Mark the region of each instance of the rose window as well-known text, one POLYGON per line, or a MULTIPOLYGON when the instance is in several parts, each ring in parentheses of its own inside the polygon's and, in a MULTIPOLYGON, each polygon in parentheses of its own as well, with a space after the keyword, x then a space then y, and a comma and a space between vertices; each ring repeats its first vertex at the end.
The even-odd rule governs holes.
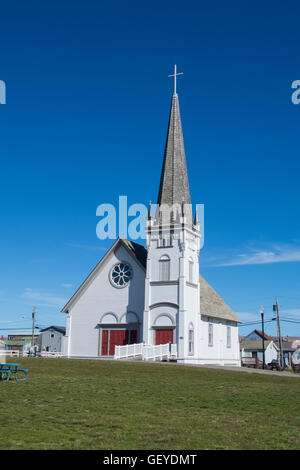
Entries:
POLYGON ((113 267, 111 273, 111 279, 113 283, 116 287, 125 287, 129 282, 132 277, 132 271, 131 267, 127 264, 121 262, 113 267))

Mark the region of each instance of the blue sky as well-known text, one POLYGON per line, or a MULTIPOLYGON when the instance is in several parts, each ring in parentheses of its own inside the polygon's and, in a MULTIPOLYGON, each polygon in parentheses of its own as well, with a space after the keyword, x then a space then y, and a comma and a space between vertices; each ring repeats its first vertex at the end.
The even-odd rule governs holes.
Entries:
MULTIPOLYGON (((299 19, 300 7, 295 0, 285 4, 279 1, 177 2, 103 2, 88 1, 14 2, 1 7, 0 26, 0 77, 7 85, 7 105, 0 105, 0 152, 1 158, 0 191, 1 226, 0 237, 0 328, 30 328, 32 305, 37 306, 37 323, 44 327, 50 324, 64 325, 65 317, 59 310, 109 247, 112 241, 99 241, 96 236, 96 207, 103 202, 117 204, 119 195, 127 195, 129 204, 156 202, 173 84, 168 77, 176 62, 184 75, 177 80, 192 201, 205 204, 205 244, 200 256, 201 272, 244 321, 259 319, 259 305, 264 304, 267 319, 272 317, 272 305, 277 294, 282 315, 300 320, 300 278, 299 139, 300 107, 291 103, 292 82, 300 78, 299 44, 300 40, 299 19)), ((282 323, 283 334, 300 335, 300 324, 282 323)), ((275 322, 266 325, 267 334, 276 334, 275 322)), ((254 327, 241 327, 242 335, 254 327)))

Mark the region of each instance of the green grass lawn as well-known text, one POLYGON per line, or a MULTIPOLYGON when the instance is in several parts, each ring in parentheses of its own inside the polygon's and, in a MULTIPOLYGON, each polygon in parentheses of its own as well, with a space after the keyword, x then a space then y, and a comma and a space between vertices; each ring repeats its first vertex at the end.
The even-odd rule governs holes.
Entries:
POLYGON ((18 360, 29 370, 29 379, 24 382, 0 382, 0 449, 189 449, 299 449, 300 407, 299 394, 300 380, 292 378, 161 364, 103 361, 31 358, 18 360))

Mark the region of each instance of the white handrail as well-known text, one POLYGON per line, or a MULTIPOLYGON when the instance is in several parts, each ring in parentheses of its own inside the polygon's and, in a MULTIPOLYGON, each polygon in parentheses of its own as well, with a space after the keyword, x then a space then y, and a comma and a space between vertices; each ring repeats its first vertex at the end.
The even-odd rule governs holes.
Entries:
POLYGON ((20 355, 20 351, 18 350, 0 350, 0 355, 2 355, 12 357, 19 357, 20 355))
POLYGON ((171 357, 177 358, 177 344, 171 344, 171 357))
MULTIPOLYGON (((29 352, 27 351, 13 350, 0 350, 0 355, 11 357, 25 357, 30 356, 29 352)), ((63 356, 63 353, 61 352, 56 352, 44 351, 42 352, 37 354, 38 356, 43 357, 54 357, 59 358, 63 356)))
POLYGON ((163 360, 164 358, 169 359, 170 357, 170 345, 168 342, 167 344, 159 345, 148 345, 144 347, 143 352, 143 360, 146 360, 160 358, 160 360, 163 360))
POLYGON ((39 354, 41 358, 42 357, 57 358, 61 358, 63 355, 63 353, 61 352, 43 351, 39 354))
POLYGON ((115 350, 114 359, 119 359, 129 357, 134 357, 140 355, 142 355, 142 352, 144 344, 142 343, 137 343, 133 344, 129 344, 120 346, 115 346, 115 350))
POLYGON ((161 345, 146 345, 143 343, 138 343, 136 344, 132 344, 119 346, 115 346, 115 350, 114 359, 118 360, 118 359, 130 357, 141 356, 143 360, 158 359, 162 360, 164 359, 177 358, 177 345, 168 343, 161 345))

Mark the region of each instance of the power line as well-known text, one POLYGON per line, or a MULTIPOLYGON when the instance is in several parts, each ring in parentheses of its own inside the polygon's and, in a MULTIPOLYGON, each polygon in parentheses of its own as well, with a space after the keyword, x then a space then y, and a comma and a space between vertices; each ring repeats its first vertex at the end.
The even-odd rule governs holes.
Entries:
MULTIPOLYGON (((252 322, 244 323, 240 325, 240 327, 245 326, 249 326, 257 324, 261 324, 261 321, 254 321, 252 322)), ((265 320, 264 323, 269 323, 275 321, 272 319, 268 319, 270 320, 265 320)))
MULTIPOLYGON (((16 331, 25 330, 32 330, 31 326, 30 328, 26 327, 28 328, 23 328, 19 327, 21 328, 0 328, 0 331, 13 331, 18 330, 16 331)), ((40 329, 41 329, 41 328, 37 326, 36 325, 35 330, 40 329)))
POLYGON ((294 321, 296 322, 300 322, 300 319, 299 319, 292 317, 286 316, 282 316, 284 317, 280 317, 285 319, 288 320, 294 321))
POLYGON ((289 323, 300 324, 300 321, 296 321, 288 319, 281 318, 281 321, 288 322, 289 323))

